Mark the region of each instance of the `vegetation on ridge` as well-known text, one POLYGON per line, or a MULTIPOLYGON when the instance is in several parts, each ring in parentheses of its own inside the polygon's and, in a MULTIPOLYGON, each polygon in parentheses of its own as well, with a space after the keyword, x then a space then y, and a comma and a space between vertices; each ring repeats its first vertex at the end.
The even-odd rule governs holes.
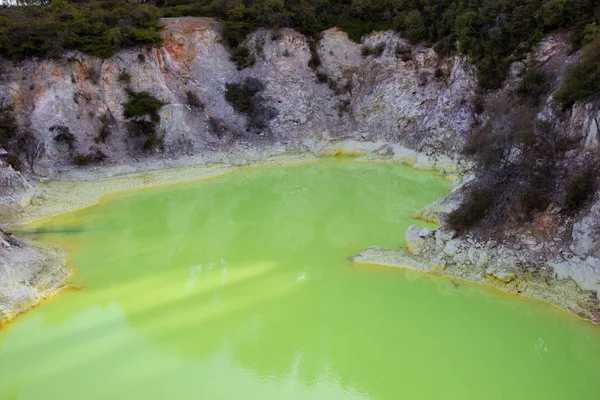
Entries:
POLYGON ((153 45, 161 42, 159 20, 160 12, 156 7, 127 0, 97 0, 81 1, 53 0, 49 6, 20 6, 0 7, 0 56, 17 59, 35 56, 40 57, 58 57, 68 50, 79 50, 94 56, 105 58, 111 56, 120 48, 137 45, 153 45))

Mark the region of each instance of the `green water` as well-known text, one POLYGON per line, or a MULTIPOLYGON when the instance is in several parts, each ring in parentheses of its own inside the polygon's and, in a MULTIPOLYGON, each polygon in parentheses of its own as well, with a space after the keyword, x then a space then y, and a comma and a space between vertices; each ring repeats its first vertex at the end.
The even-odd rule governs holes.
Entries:
POLYGON ((207 181, 113 196, 99 205, 44 222, 42 240, 61 243, 70 250, 75 282, 85 289, 64 292, 0 331, 0 399, 545 399, 600 399, 600 329, 544 304, 511 296, 482 287, 397 269, 352 264, 347 258, 369 245, 400 246, 411 213, 445 193, 447 183, 435 175, 397 166, 329 160, 310 165, 246 169, 207 181))

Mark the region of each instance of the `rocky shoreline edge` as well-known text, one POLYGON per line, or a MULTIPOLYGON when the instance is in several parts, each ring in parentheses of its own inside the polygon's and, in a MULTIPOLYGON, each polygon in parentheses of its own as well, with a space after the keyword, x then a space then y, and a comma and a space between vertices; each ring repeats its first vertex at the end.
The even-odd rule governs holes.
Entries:
POLYGON ((493 241, 479 242, 469 237, 456 237, 455 233, 443 228, 432 230, 412 225, 405 232, 407 247, 395 249, 373 246, 351 257, 352 261, 363 264, 370 264, 402 268, 484 284, 507 293, 541 300, 558 307, 594 324, 600 324, 600 311, 597 290, 598 281, 591 274, 595 271, 582 260, 572 255, 562 255, 550 260, 538 257, 525 250, 516 250, 493 241), (585 276, 586 271, 591 276, 585 276))

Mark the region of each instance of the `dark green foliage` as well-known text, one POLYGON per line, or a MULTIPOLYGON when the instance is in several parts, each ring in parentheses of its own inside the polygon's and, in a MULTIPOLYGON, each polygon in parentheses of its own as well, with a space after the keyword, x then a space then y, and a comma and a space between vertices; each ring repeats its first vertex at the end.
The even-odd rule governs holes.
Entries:
POLYGON ((71 133, 69 128, 65 126, 58 126, 56 125, 49 128, 50 131, 56 134, 54 137, 54 141, 60 144, 68 146, 70 150, 74 150, 74 144, 76 140, 75 136, 71 133))
POLYGON ((0 8, 0 55, 19 59, 32 56, 59 57, 65 50, 74 49, 103 58, 111 56, 117 49, 137 45, 152 45, 161 42, 159 31, 159 11, 153 6, 125 0, 98 0, 80 1, 54 0, 50 6, 24 6, 0 8))
POLYGON ((397 58, 399 58, 403 61, 406 62, 412 60, 412 52, 410 48, 406 46, 403 46, 398 44, 395 49, 394 52, 397 58))
POLYGON ((101 74, 100 70, 92 66, 88 66, 88 68, 86 72, 87 78, 92 84, 97 85, 99 85, 98 84, 100 80, 101 74))
POLYGON ((547 78, 539 63, 535 62, 530 62, 527 66, 520 85, 519 90, 520 94, 532 100, 535 106, 539 101, 541 96, 545 91, 545 86, 547 78))
POLYGON ((258 91, 246 84, 234 83, 226 83, 225 99, 234 107, 234 109, 240 112, 245 113, 251 110, 255 103, 254 96, 258 91))
POLYGON ((321 61, 317 50, 316 43, 314 40, 309 40, 309 49, 311 54, 311 58, 309 60, 308 65, 311 69, 315 70, 321 65, 321 61))
POLYGON ((195 93, 191 91, 187 91, 186 94, 187 101, 190 106, 193 107, 203 110, 205 106, 195 93))
POLYGON ((230 60, 234 62, 237 66, 238 70, 241 70, 248 67, 253 65, 256 59, 255 57, 246 46, 239 46, 235 48, 230 57, 230 60))
MULTIPOLYGON (((349 34, 350 39, 359 42, 364 35, 376 30, 394 29, 413 42, 423 41, 434 46, 437 53, 443 55, 455 50, 456 41, 460 51, 471 56, 478 69, 480 82, 484 89, 496 88, 501 84, 511 61, 518 59, 547 32, 557 29, 572 29, 576 42, 582 43, 598 31, 597 26, 600 4, 597 0, 377 0, 359 0, 349 1, 317 0, 283 1, 246 0, 242 2, 218 0, 188 0, 183 3, 165 1, 165 15, 199 15, 216 17, 222 21, 226 40, 233 49, 245 40, 247 34, 259 27, 292 27, 315 39, 321 31, 336 26, 349 34)), ((314 58, 310 64, 314 69, 320 65, 314 58)))
POLYGON ((247 124, 247 131, 253 131, 258 133, 262 133, 268 131, 269 121, 276 117, 279 113, 276 109, 264 105, 262 97, 258 96, 258 93, 264 90, 264 86, 260 80, 250 77, 245 79, 243 83, 226 83, 225 98, 233 107, 237 111, 248 115, 247 124))
POLYGON ((130 137, 135 137, 133 138, 150 136, 156 134, 156 130, 155 123, 150 121, 142 120, 135 120, 127 122, 126 127, 128 133, 130 137))
POLYGON ((107 139, 111 136, 112 133, 110 129, 107 125, 103 125, 100 129, 98 133, 98 134, 94 140, 97 143, 105 143, 107 139))
POLYGON ((11 140, 16 136, 18 128, 16 120, 13 113, 13 106, 0 106, 0 147, 5 148, 5 150, 11 140))
POLYGON ((105 160, 107 156, 99 150, 95 150, 97 151, 91 153, 85 154, 78 154, 74 157, 73 162, 78 167, 88 166, 93 164, 97 164, 105 160))
POLYGON ((131 81, 131 74, 130 74, 126 71, 121 71, 118 76, 118 82, 125 84, 129 84, 131 81))
POLYGON ((362 57, 365 57, 372 56, 376 58, 380 57, 383 53, 386 47, 385 43, 380 43, 375 46, 370 46, 366 45, 361 48, 361 53, 362 57))
POLYGON ((575 102, 584 100, 596 94, 600 91, 600 37, 584 47, 582 57, 580 61, 570 66, 567 70, 561 87, 554 98, 565 106, 569 106, 575 102))
POLYGON ((484 112, 485 108, 484 101, 482 97, 482 96, 479 95, 474 98, 473 103, 474 110, 476 114, 480 114, 484 112))
POLYGON ((319 72, 315 75, 317 76, 317 81, 320 83, 327 83, 328 81, 328 76, 324 73, 319 72))
POLYGON ((139 92, 135 92, 129 89, 125 89, 130 100, 123 105, 123 113, 124 117, 129 119, 139 117, 149 116, 152 122, 156 123, 160 121, 160 117, 158 113, 161 107, 165 105, 165 103, 151 95, 149 92, 145 91, 139 92))
POLYGON ((25 166, 25 161, 31 166, 35 158, 37 146, 37 142, 32 132, 28 129, 19 125, 14 113, 13 105, 4 105, 0 104, 0 147, 7 151, 6 162, 16 170, 22 170, 25 166))
MULTIPOLYGON (((476 181, 467 188, 467 197, 458 209, 449 214, 448 221, 456 230, 463 232, 474 228, 490 231, 511 221, 522 223, 528 220, 536 213, 544 210, 551 204, 562 206, 565 196, 570 207, 580 208, 593 192, 593 187, 583 185, 588 181, 575 179, 573 185, 565 181, 565 177, 571 175, 566 163, 562 162, 568 152, 579 145, 576 141, 560 135, 554 126, 548 122, 536 120, 538 109, 530 100, 531 92, 519 88, 516 93, 506 95, 491 101, 485 106, 489 117, 485 125, 479 127, 472 132, 464 149, 465 155, 475 161, 476 181)), ((543 83, 538 90, 543 92, 547 89, 543 83)))
POLYGON ((595 192, 595 187, 596 175, 595 177, 592 167, 582 173, 577 174, 573 176, 567 188, 566 197, 566 206, 569 211, 574 211, 579 209, 584 205, 592 198, 595 192))
POLYGON ((157 148, 160 148, 162 145, 162 141, 159 137, 158 133, 156 130, 156 123, 151 121, 141 120, 134 120, 127 122, 126 127, 128 133, 130 137, 138 139, 143 139, 143 149, 147 151, 157 148))

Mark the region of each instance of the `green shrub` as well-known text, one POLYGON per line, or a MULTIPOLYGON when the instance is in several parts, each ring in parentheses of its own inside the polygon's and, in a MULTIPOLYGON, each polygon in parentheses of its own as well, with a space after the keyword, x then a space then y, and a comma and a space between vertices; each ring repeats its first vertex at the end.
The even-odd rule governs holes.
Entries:
POLYGON ((317 80, 320 83, 327 83, 328 81, 328 77, 325 73, 319 72, 316 74, 317 80))
POLYGON ((6 148, 8 145, 10 140, 14 138, 17 133, 18 128, 16 120, 13 113, 13 109, 12 105, 4 106, 0 106, 0 147, 6 148))
POLYGON ((131 74, 126 71, 122 70, 119 74, 117 79, 119 83, 128 84, 131 82, 131 74))
POLYGON ((374 46, 368 46, 366 45, 361 48, 361 54, 363 58, 370 56, 372 56, 376 58, 380 57, 383 53, 386 47, 386 43, 380 43, 374 46))
POLYGON ((108 125, 102 125, 99 131, 97 136, 93 140, 97 143, 105 143, 107 139, 111 136, 112 133, 108 125))
POLYGON ((406 62, 412 60, 412 52, 410 48, 402 45, 398 44, 395 48, 394 52, 397 58, 399 58, 403 61, 406 62))
POLYGON ((533 100, 534 104, 537 104, 545 90, 547 78, 539 63, 535 62, 530 62, 527 66, 518 90, 520 94, 533 100))
POLYGON ((166 104, 153 96, 148 91, 136 92, 129 89, 125 89, 129 99, 123 106, 123 116, 128 119, 149 116, 151 120, 156 123, 160 121, 159 110, 166 104))
POLYGON ((309 43, 309 50, 311 54, 311 56, 309 60, 308 65, 311 69, 316 70, 321 64, 321 62, 320 57, 318 53, 316 43, 315 41, 311 39, 308 43, 309 43))
POLYGON ((78 154, 74 157, 73 162, 76 166, 81 167, 88 166, 93 164, 97 164, 105 160, 108 157, 104 153, 99 150, 94 151, 96 152, 85 154, 78 154))
POLYGON ((245 46, 238 46, 233 52, 230 57, 230 60, 234 62, 239 70, 241 70, 250 66, 254 65, 256 59, 254 55, 250 53, 250 50, 245 46))
POLYGON ((86 73, 87 77, 87 79, 93 84, 97 86, 99 82, 101 77, 101 73, 100 70, 92 66, 88 66, 86 73))
POLYGON ((74 144, 76 140, 75 136, 71 133, 69 128, 65 126, 58 126, 56 125, 49 128, 50 131, 57 134, 54 137, 54 141, 61 144, 68 146, 70 150, 74 150, 74 144))
POLYGON ((44 57, 57 57, 63 54, 65 50, 79 50, 94 56, 105 58, 111 56, 120 48, 142 45, 154 45, 161 41, 158 9, 148 4, 138 4, 130 1, 114 0, 93 1, 53 1, 50 6, 19 6, 0 8, 0 56, 20 59, 33 56, 44 57))
POLYGON ((188 104, 192 107, 194 107, 203 110, 205 106, 202 102, 194 92, 188 90, 187 92, 186 90, 186 96, 188 104))
POLYGON ((226 83, 225 98, 233 107, 236 110, 243 113, 250 111, 254 104, 254 96, 257 92, 246 84, 234 83, 226 83))
POLYGON ((554 97, 558 101, 566 107, 577 101, 583 101, 600 92, 600 39, 596 39, 591 43, 585 46, 583 50, 582 57, 580 61, 568 67, 561 87, 554 97))
POLYGON ((596 177, 591 169, 572 177, 567 188, 566 197, 566 206, 569 211, 574 211, 579 209, 591 199, 595 192, 595 181, 596 177))

